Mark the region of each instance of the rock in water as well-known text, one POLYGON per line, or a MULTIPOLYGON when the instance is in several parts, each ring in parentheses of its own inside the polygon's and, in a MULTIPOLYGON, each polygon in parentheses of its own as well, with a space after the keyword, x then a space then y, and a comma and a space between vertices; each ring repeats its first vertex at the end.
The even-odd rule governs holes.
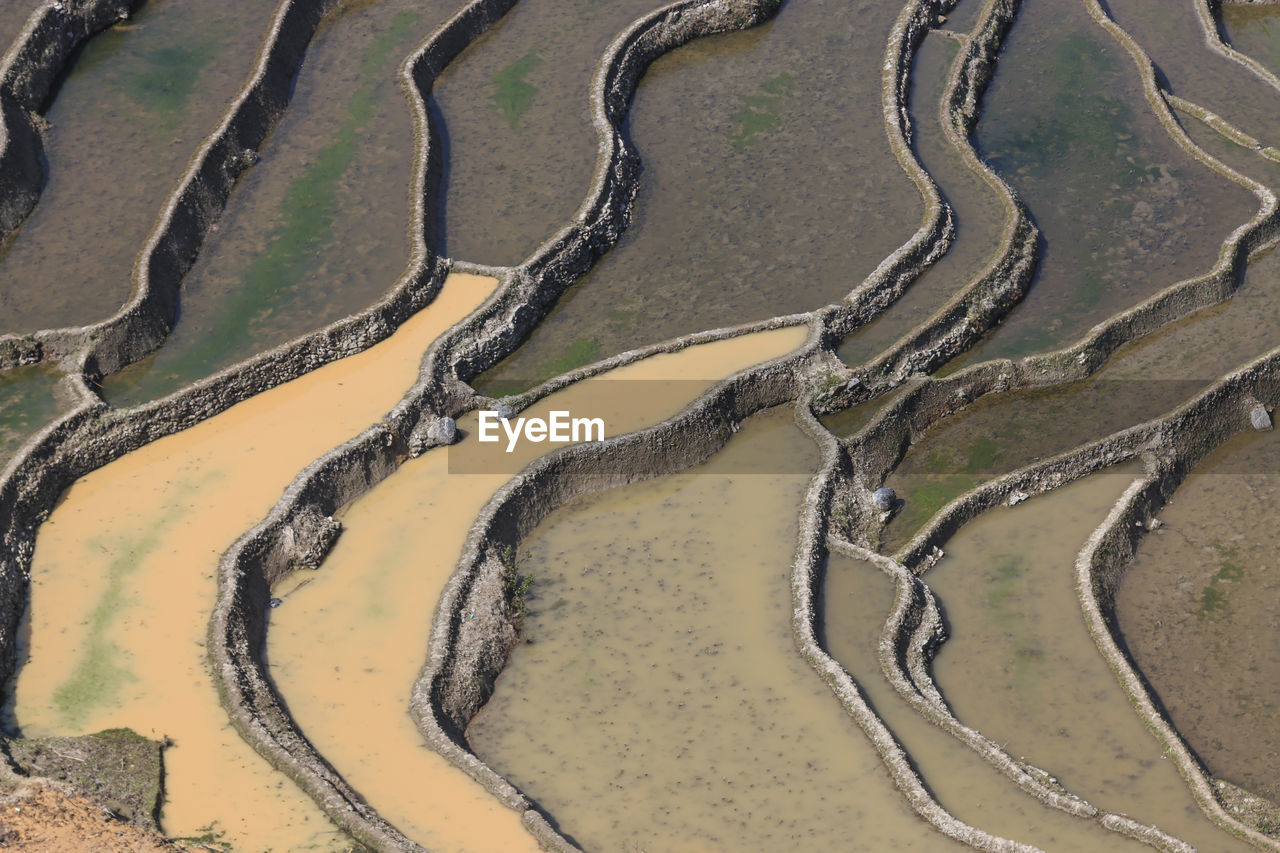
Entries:
POLYGON ((897 496, 893 489, 887 487, 883 487, 876 490, 873 494, 873 501, 876 507, 882 511, 887 511, 893 509, 897 503, 897 496))
POLYGON ((1250 417, 1251 423, 1254 429, 1260 431, 1267 431, 1272 429, 1272 421, 1267 411, 1263 405, 1259 404, 1254 406, 1250 413, 1250 417))

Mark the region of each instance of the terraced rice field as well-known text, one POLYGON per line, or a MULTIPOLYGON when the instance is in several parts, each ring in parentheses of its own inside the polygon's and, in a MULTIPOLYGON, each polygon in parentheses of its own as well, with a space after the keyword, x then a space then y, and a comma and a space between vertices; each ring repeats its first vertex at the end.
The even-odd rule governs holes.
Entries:
POLYGON ((0 843, 44 850, 377 851, 1121 850, 1280 851, 1275 413, 1280 391, 1280 4, 1213 0, 677 0, 234 0, 0 0, 0 644, 1 679, 0 843))

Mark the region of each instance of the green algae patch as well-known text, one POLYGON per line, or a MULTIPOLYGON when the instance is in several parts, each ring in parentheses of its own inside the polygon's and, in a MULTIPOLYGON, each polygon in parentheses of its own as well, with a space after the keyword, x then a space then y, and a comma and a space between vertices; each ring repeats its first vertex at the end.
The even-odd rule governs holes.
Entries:
POLYGON ((794 75, 784 72, 763 83, 757 92, 744 98, 742 108, 730 118, 737 129, 730 136, 730 141, 735 147, 740 148, 756 143, 760 135, 776 129, 780 126, 787 96, 794 86, 794 75))
POLYGON ((63 781, 120 817, 156 829, 163 777, 162 762, 164 743, 146 738, 128 729, 117 728, 77 737, 19 738, 6 742, 7 750, 15 765, 24 773, 63 781))
POLYGON ((544 62, 534 47, 519 59, 503 68, 493 76, 493 88, 491 102, 513 128, 517 127, 521 117, 529 107, 538 91, 537 87, 528 82, 527 76, 544 62))
POLYGON ((211 331, 175 355, 153 356, 105 381, 107 396, 123 404, 136 403, 162 395, 184 380, 191 381, 223 362, 227 353, 251 353, 266 331, 310 300, 309 281, 323 271, 324 248, 340 238, 336 224, 344 212, 343 193, 366 134, 377 113, 376 89, 393 50, 410 36, 420 14, 404 10, 394 17, 388 27, 370 44, 361 61, 360 85, 347 104, 346 117, 304 171, 287 186, 276 222, 267 228, 266 248, 247 264, 242 275, 242 286, 227 296, 211 325, 211 331))
MULTIPOLYGON (((52 694, 54 707, 68 728, 77 729, 92 712, 115 702, 124 686, 138 679, 130 664, 130 655, 111 639, 111 630, 130 607, 131 601, 126 591, 129 577, 138 567, 164 540, 169 530, 184 514, 186 507, 182 502, 172 508, 142 537, 133 540, 115 541, 105 535, 86 540, 86 548, 92 551, 115 552, 106 568, 107 586, 88 618, 88 631, 79 659, 68 677, 52 694)), ((217 479, 216 475, 203 480, 217 479)), ((194 492, 197 485, 188 487, 194 492)))

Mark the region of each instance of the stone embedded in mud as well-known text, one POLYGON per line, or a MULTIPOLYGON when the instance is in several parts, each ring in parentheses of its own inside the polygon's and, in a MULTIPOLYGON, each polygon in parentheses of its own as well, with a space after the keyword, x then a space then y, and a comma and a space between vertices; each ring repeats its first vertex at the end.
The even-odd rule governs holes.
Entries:
POLYGON ((894 489, 883 487, 876 490, 873 494, 872 498, 877 508, 883 511, 887 511, 891 510, 896 506, 898 501, 897 496, 894 489))
POLYGON ((411 455, 416 457, 433 447, 453 444, 458 435, 456 421, 450 416, 441 416, 422 420, 415 428, 410 435, 409 444, 411 455))
POLYGON ((1250 412, 1250 420, 1254 429, 1260 431, 1267 431, 1272 429, 1272 421, 1266 409, 1261 403, 1252 408, 1250 412))

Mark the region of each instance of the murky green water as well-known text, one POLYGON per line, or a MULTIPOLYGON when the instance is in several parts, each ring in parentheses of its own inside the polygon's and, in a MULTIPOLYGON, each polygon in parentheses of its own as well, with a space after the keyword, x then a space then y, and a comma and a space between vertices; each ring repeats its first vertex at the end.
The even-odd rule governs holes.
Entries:
POLYGON ((62 375, 51 368, 43 366, 28 366, 0 372, 0 471, 4 468, 12 456, 25 441, 51 421, 62 409, 55 392, 62 375))
POLYGON ((1242 851, 1254 849, 1217 829, 1199 809, 1174 766, 1134 710, 1089 634, 1076 596, 1074 560, 1081 547, 1140 469, 1132 464, 1030 500, 1014 508, 997 507, 966 526, 945 547, 947 556, 925 577, 942 603, 951 635, 933 664, 936 682, 958 718, 1004 746, 1009 753, 1049 772, 1070 790, 1098 806, 1149 823, 1206 851, 1242 851))
POLYGON ((1111 314, 1135 304, 1168 285, 1211 269, 1223 239, 1257 210, 1256 198, 1183 153, 1149 111, 1134 63, 1120 45, 1091 20, 1078 0, 1027 0, 1010 33, 977 130, 978 148, 1005 180, 1021 194, 1044 236, 1044 253, 1030 292, 1004 323, 954 366, 993 357, 1014 357, 1068 345, 1111 314))
POLYGON ((892 157, 883 125, 880 88, 884 44, 900 7, 895 3, 815 1, 786 3, 773 22, 747 32, 695 41, 655 63, 638 90, 626 130, 645 161, 633 224, 593 271, 561 297, 559 305, 519 351, 476 381, 488 394, 526 387, 560 372, 615 353, 682 334, 816 308, 842 298, 917 229, 924 208, 918 193, 892 157))
POLYGON ((438 250, 449 257, 489 264, 515 265, 571 220, 588 193, 596 163, 598 139, 591 120, 590 89, 598 61, 611 41, 635 19, 664 4, 658 0, 522 0, 488 33, 459 56, 442 75, 433 91, 445 159, 439 202, 438 250))
POLYGON ((851 336, 839 349, 839 357, 850 365, 870 359, 931 315, 983 269, 997 250, 1004 225, 1004 210, 994 192, 966 166, 959 154, 951 147, 941 125, 940 108, 948 74, 959 47, 957 40, 932 33, 921 44, 913 66, 910 105, 916 154, 954 210, 956 221, 956 240, 949 252, 909 289, 881 318, 851 336))
POLYGON ((537 800, 584 849, 609 850, 954 849, 954 845, 911 813, 871 746, 820 679, 794 651, 789 580, 799 503, 818 455, 784 409, 753 417, 712 461, 689 472, 582 498, 556 511, 535 530, 521 556, 523 570, 536 576, 522 635, 493 697, 469 727, 468 737, 480 756, 537 800), (754 467, 791 474, 746 473, 754 467))
POLYGON ((1147 338, 1122 347, 1093 378, 1061 387, 1027 391, 984 398, 954 417, 941 422, 913 446, 886 482, 906 500, 902 510, 884 530, 884 545, 890 550, 901 546, 941 507, 972 487, 1037 460, 1067 451, 1078 445, 1159 416, 1192 398, 1214 380, 1273 348, 1280 325, 1280 254, 1272 251, 1249 265, 1243 286, 1227 304, 1206 309, 1147 338))
POLYGON ((214 4, 199 0, 151 0, 129 21, 100 34, 86 44, 46 114, 50 126, 44 137, 47 179, 38 204, 0 260, 0 331, 24 331, 101 321, 117 311, 130 296, 132 267, 170 192, 176 186, 198 146, 217 125, 227 105, 248 76, 276 4, 246 0, 214 4))
POLYGON ((131 405, 166 394, 208 374, 366 307, 394 285, 409 264, 410 175, 415 149, 410 108, 398 79, 399 64, 458 6, 455 0, 439 0, 426 4, 412 0, 349 3, 323 25, 308 50, 290 106, 262 150, 262 162, 244 175, 226 212, 183 284, 178 325, 159 352, 107 380, 104 393, 114 405, 131 405))
POLYGON ((1274 73, 1280 74, 1280 6, 1258 6, 1252 7, 1232 4, 1221 6, 1220 21, 1227 40, 1232 46, 1255 59, 1274 73))
POLYGON ((1275 688, 1280 672, 1280 625, 1275 606, 1280 587, 1275 520, 1280 499, 1280 443, 1275 434, 1249 431, 1234 438, 1202 462, 1158 516, 1164 525, 1146 538, 1122 582, 1117 598, 1117 617, 1128 648, 1179 731, 1213 774, 1276 801, 1280 801, 1280 713, 1275 688))
POLYGON ((825 639, 830 652, 858 683, 872 705, 903 746, 931 792, 950 813, 974 827, 1052 851, 1149 850, 1145 846, 1088 821, 1047 807, 1023 792, 975 752, 915 712, 897 693, 883 674, 877 654, 882 625, 893 607, 894 587, 892 580, 872 564, 834 553, 828 559, 822 614, 825 639))

